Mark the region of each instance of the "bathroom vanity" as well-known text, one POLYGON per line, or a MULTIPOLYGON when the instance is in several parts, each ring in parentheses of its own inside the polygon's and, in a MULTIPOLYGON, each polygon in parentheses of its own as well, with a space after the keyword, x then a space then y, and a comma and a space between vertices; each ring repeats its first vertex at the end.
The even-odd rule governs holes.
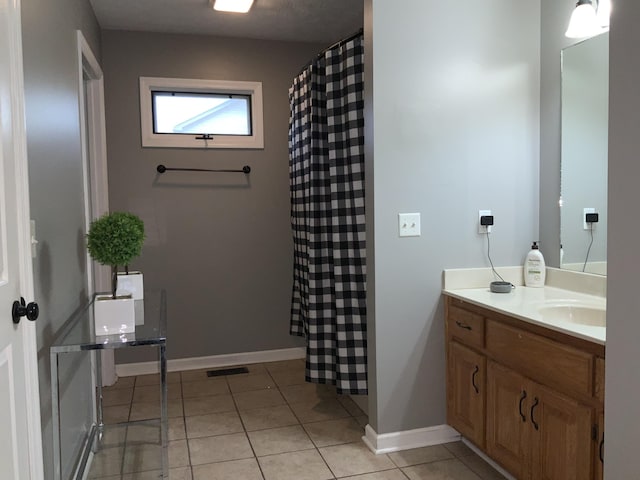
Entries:
POLYGON ((578 480, 602 479, 604 438, 604 429, 605 299, 601 297, 552 287, 530 288, 519 286, 509 294, 492 294, 488 288, 447 289, 445 284, 445 304, 447 371, 447 423, 518 479, 578 480))

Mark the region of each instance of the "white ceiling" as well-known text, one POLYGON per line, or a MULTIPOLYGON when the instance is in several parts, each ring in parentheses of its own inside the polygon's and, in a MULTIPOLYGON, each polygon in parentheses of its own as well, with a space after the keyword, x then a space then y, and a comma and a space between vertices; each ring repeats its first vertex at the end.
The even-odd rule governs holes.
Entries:
POLYGON ((104 29, 214 35, 219 36, 277 40, 332 43, 350 35, 363 26, 363 0, 256 0, 248 14, 226 13, 214 11, 207 0, 90 0, 100 25, 104 29))

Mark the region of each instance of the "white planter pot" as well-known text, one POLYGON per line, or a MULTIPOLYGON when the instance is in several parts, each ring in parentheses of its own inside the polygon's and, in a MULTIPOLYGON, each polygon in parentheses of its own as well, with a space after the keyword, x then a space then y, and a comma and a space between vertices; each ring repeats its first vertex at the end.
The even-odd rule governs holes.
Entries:
POLYGON ((117 295, 122 295, 131 294, 134 300, 142 300, 144 296, 143 274, 138 271, 132 271, 127 274, 123 272, 119 272, 118 275, 117 295))
POLYGON ((140 325, 144 325, 144 301, 142 300, 136 300, 134 301, 135 307, 135 324, 136 326, 140 325))
POLYGON ((96 335, 110 335, 124 333, 131 333, 135 331, 135 311, 133 298, 129 295, 114 299, 109 295, 98 295, 94 302, 94 318, 96 335))
POLYGON ((135 325, 144 325, 144 306, 142 301, 144 298, 144 293, 143 274, 138 271, 132 271, 128 273, 120 272, 118 274, 117 294, 118 296, 130 294, 135 301, 135 325))

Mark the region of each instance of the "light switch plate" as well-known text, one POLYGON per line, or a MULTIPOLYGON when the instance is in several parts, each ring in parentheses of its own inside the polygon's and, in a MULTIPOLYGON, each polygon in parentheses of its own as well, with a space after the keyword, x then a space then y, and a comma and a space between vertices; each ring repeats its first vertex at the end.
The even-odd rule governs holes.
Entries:
POLYGON ((420 213, 400 213, 398 216, 399 225, 398 223, 399 232, 399 236, 402 237, 421 236, 420 213))
MULTIPOLYGON (((583 230, 590 230, 590 226, 586 221, 586 214, 589 213, 596 213, 596 209, 592 207, 584 207, 583 210, 582 220, 583 224, 583 230)), ((595 223, 593 226, 595 227, 595 223)))

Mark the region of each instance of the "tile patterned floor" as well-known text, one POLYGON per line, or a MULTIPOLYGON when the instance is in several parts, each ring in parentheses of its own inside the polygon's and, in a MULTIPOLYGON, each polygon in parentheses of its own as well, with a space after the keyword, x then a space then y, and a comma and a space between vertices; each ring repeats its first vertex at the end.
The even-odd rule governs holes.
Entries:
MULTIPOLYGON (((208 377, 205 370, 170 373, 168 377, 169 409, 169 458, 171 480, 325 480, 340 479, 363 480, 499 480, 504 478, 460 442, 375 456, 361 441, 368 418, 348 396, 338 396, 332 387, 304 383, 304 362, 300 360, 287 361, 248 365, 249 373, 224 377, 208 377)), ((105 437, 102 450, 95 456, 89 478, 107 480, 153 480, 159 476, 158 434, 157 423, 150 420, 159 417, 158 375, 119 378, 117 384, 104 390, 105 422, 110 425, 133 420, 143 421, 133 426, 114 426, 105 437)))

